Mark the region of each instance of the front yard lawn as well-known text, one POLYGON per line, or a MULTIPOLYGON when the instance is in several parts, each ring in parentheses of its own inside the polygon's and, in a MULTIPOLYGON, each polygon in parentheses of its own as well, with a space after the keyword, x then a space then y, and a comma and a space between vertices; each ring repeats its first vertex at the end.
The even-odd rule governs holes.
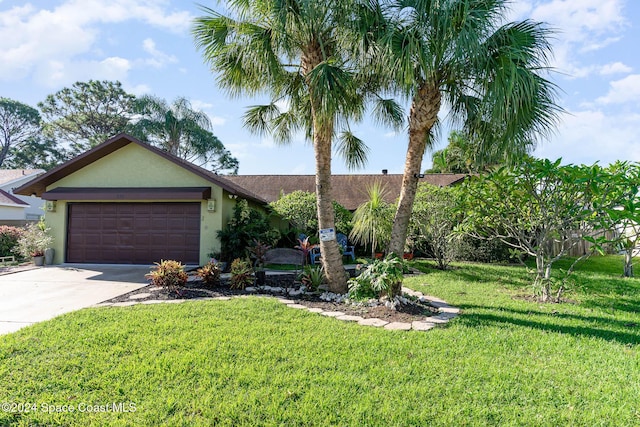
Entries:
POLYGON ((0 411, 0 425, 74 426, 311 425, 427 426, 476 425, 516 426, 601 425, 623 426, 640 425, 640 279, 620 279, 621 261, 619 257, 593 258, 578 268, 571 290, 565 295, 572 303, 542 305, 524 298, 532 292, 524 268, 457 263, 451 272, 427 270, 427 274, 407 279, 405 285, 442 298, 464 311, 446 327, 425 332, 396 332, 360 326, 289 308, 273 300, 261 298, 236 298, 230 301, 203 301, 115 308, 86 309, 0 337, 0 402, 37 405, 24 412, 0 411), (112 403, 119 404, 130 412, 113 412, 112 403), (61 412, 66 406, 76 412, 61 412))

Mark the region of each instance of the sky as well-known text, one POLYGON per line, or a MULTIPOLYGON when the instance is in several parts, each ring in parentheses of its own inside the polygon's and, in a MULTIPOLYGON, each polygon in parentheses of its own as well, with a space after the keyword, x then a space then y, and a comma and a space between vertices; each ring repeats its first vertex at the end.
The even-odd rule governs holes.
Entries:
MULTIPOLYGON (((127 91, 136 95, 151 94, 171 101, 183 96, 191 100, 192 105, 208 114, 213 124, 213 132, 240 162, 239 174, 313 174, 315 170, 313 148, 300 137, 285 146, 274 144, 270 138, 253 135, 243 128, 242 116, 247 106, 265 103, 267 99, 253 98, 232 99, 217 88, 215 76, 196 49, 190 31, 193 18, 203 14, 195 2, 174 0, 63 0, 29 1, 0 0, 0 95, 34 106, 47 96, 78 81, 99 80, 120 80, 127 91)), ((553 159, 562 158, 564 163, 589 164, 596 162, 605 165, 616 160, 640 161, 640 0, 513 0, 505 21, 529 19, 544 22, 554 30, 551 80, 560 88, 559 103, 565 111, 555 134, 539 143, 533 155, 553 159)), ((369 161, 363 169, 350 172, 338 156, 334 156, 332 173, 379 173, 383 168, 392 173, 402 173, 407 143, 407 132, 395 132, 365 121, 352 128, 370 147, 369 161)), ((448 129, 444 126, 434 150, 445 147, 448 129)), ((220 3, 200 0, 203 5, 221 11, 220 3)), ((423 170, 431 166, 431 152, 425 154, 423 170)))

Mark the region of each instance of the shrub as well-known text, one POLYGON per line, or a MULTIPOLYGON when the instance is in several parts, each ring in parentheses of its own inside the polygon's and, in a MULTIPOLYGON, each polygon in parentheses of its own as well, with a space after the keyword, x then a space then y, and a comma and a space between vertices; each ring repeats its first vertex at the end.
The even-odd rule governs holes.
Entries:
POLYGON ((27 258, 44 255, 44 250, 50 247, 53 243, 53 239, 49 234, 50 229, 45 226, 43 221, 39 223, 31 223, 26 226, 22 235, 18 240, 17 251, 22 257, 27 258))
POLYGON ((222 230, 218 231, 218 237, 221 243, 221 256, 222 260, 227 261, 239 257, 244 257, 248 256, 247 249, 256 240, 272 246, 280 238, 280 232, 271 226, 267 217, 264 213, 255 209, 249 207, 246 200, 240 200, 234 207, 233 215, 229 222, 222 230))
POLYGON ((17 251, 18 241, 24 233, 24 229, 17 227, 2 225, 0 228, 0 256, 9 256, 14 255, 17 251))
POLYGON ((461 238, 453 238, 452 243, 453 259, 460 261, 466 261, 487 263, 498 262, 513 262, 517 261, 517 256, 514 256, 513 252, 509 246, 502 242, 496 239, 490 240, 486 240, 476 239, 469 236, 464 236, 461 238))
POLYGON ((209 262, 201 268, 197 270, 197 276, 202 280, 203 284, 207 287, 214 287, 220 283, 220 276, 221 272, 218 264, 211 262, 209 262))
POLYGON ((317 290, 319 286, 323 284, 325 278, 323 268, 319 266, 306 265, 303 270, 298 279, 307 289, 313 292, 317 290))
POLYGON ((351 298, 358 299, 379 298, 384 295, 389 295, 394 288, 399 288, 403 278, 404 261, 393 254, 389 254, 384 260, 376 260, 371 264, 367 265, 359 276, 348 280, 349 294, 351 298))
MULTIPOLYGON (((280 197, 277 201, 270 203, 270 207, 281 217, 286 220, 299 232, 312 236, 318 234, 318 222, 317 215, 316 194, 298 190, 280 197)), ((352 216, 351 212, 335 201, 333 203, 335 219, 335 225, 336 231, 348 235, 352 229, 351 224, 352 216)))
POLYGON ((163 260, 159 263, 156 263, 156 268, 144 276, 152 281, 150 282, 156 286, 164 288, 171 292, 175 291, 176 293, 180 294, 188 279, 188 274, 184 271, 184 267, 180 262, 173 260, 163 260))
POLYGON ((253 271, 249 262, 240 258, 236 258, 232 263, 230 273, 231 273, 230 284, 231 289, 244 289, 248 286, 254 284, 254 278, 253 271))

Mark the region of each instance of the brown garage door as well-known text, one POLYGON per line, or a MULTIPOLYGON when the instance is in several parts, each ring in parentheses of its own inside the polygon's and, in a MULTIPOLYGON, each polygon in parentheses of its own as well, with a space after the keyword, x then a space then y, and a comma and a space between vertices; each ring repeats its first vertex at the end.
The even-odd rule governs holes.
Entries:
POLYGON ((106 263, 149 264, 165 259, 172 259, 191 264, 199 264, 200 230, 200 203, 70 203, 68 207, 67 250, 66 262, 89 263, 106 263))

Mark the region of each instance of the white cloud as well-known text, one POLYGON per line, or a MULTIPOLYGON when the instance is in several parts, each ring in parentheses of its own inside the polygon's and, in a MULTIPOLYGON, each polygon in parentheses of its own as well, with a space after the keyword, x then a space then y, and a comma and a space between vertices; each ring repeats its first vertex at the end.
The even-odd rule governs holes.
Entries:
POLYGON ((152 38, 148 38, 143 41, 143 47, 144 51, 150 54, 152 57, 145 60, 145 64, 151 66, 155 68, 160 68, 164 67, 167 63, 175 63, 179 60, 173 55, 169 55, 157 49, 155 43, 152 38))
POLYGON ((628 73, 632 71, 632 68, 620 62, 614 62, 616 63, 607 64, 601 67, 599 73, 602 75, 608 75, 622 73, 628 73))
MULTIPOLYGON (((86 53, 99 54, 96 44, 100 34, 100 25, 128 22, 132 25, 140 25, 140 22, 174 32, 184 32, 190 24, 192 17, 187 11, 168 11, 168 2, 164 0, 68 0, 51 9, 37 9, 31 4, 0 11, 0 80, 19 80, 32 73, 38 77, 39 83, 49 86, 61 81, 70 82, 78 77, 66 77, 62 75, 77 75, 75 58, 86 53), (51 68, 54 61, 56 73, 52 79, 48 79, 46 71, 51 68)), ((157 61, 171 61, 171 57, 156 50, 157 57, 152 57, 157 61)), ((93 66, 100 68, 99 64, 110 59, 97 58, 93 66)), ((78 78, 82 79, 99 77, 89 74, 78 78)), ((88 72, 93 65, 81 65, 88 72)))
POLYGON ((561 157, 565 163, 584 164, 591 164, 597 161, 604 165, 620 160, 640 161, 640 142, 637 138, 637 130, 640 126, 640 115, 616 115, 593 109, 593 110, 573 111, 565 116, 556 136, 550 141, 540 145, 534 154, 539 157, 554 159, 561 157))
POLYGON ((632 74, 620 80, 610 82, 610 89, 606 96, 598 98, 597 102, 604 104, 618 104, 632 102, 640 102, 640 74, 632 74))
POLYGON ((530 10, 530 17, 535 20, 548 23, 556 32, 556 38, 553 42, 554 59, 551 65, 562 73, 574 78, 582 78, 600 70, 598 66, 582 64, 578 54, 599 50, 620 40, 619 32, 628 25, 623 13, 623 0, 582 0, 578 1, 570 0, 552 0, 547 2, 538 3, 530 10))
POLYGON ((35 78, 49 87, 54 88, 74 82, 84 80, 87 75, 96 80, 124 80, 131 68, 131 63, 126 59, 118 57, 110 57, 100 61, 61 61, 51 60, 41 65, 36 72, 35 78))

